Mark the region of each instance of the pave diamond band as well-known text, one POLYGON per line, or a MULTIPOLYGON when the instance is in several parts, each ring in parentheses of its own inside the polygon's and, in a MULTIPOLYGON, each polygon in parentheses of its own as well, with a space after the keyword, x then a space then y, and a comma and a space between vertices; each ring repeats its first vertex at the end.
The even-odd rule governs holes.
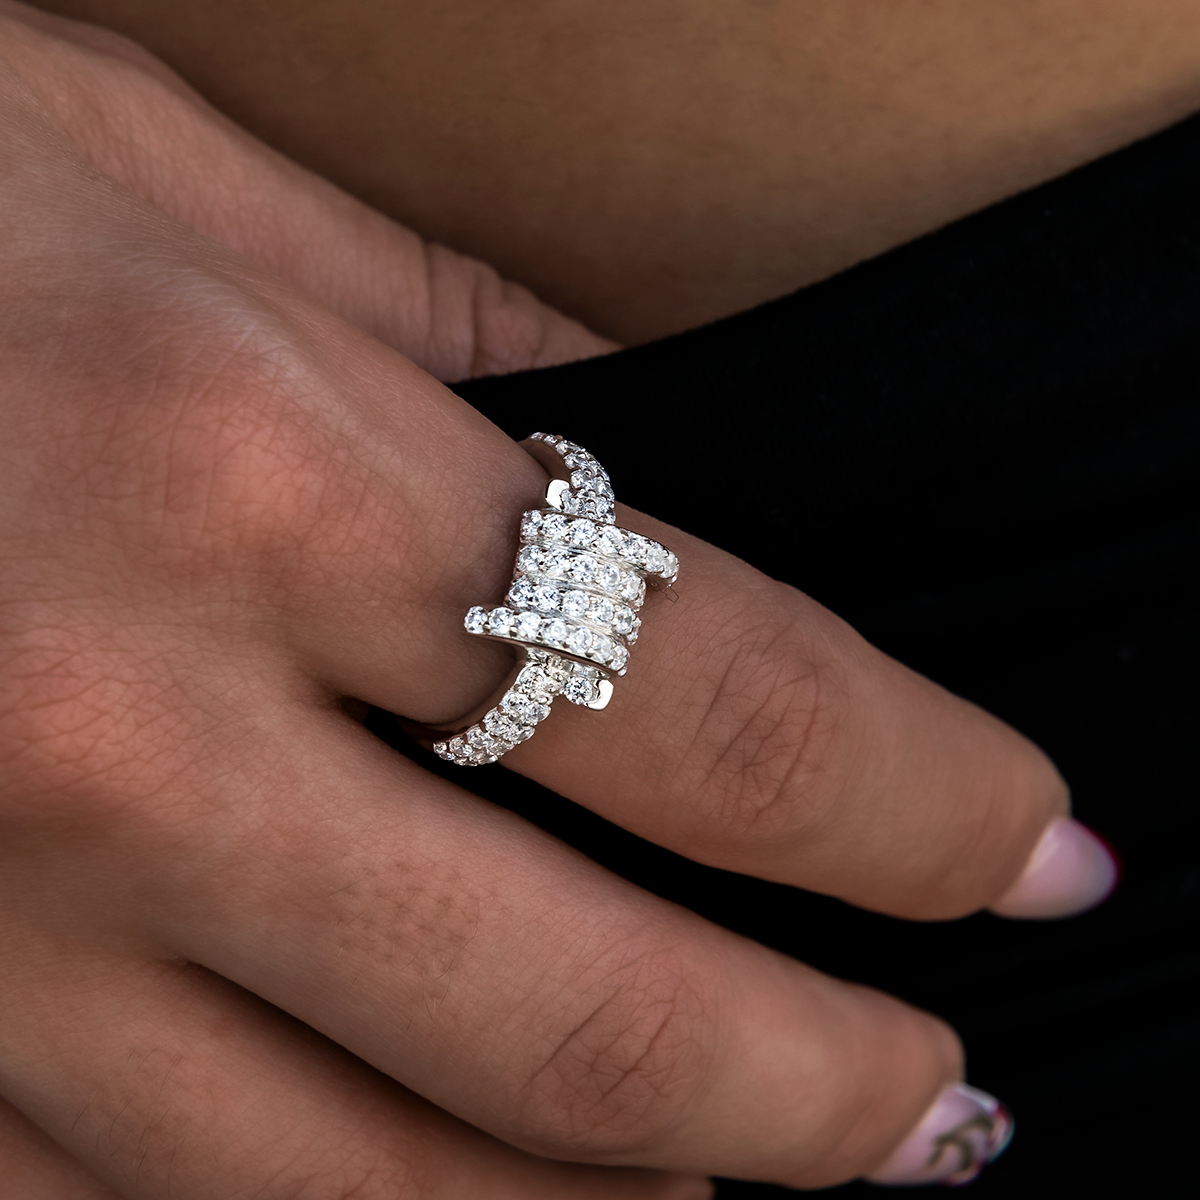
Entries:
POLYGON ((471 607, 463 621, 468 634, 512 642, 523 651, 520 666, 498 703, 477 722, 431 745, 438 756, 460 765, 488 764, 530 737, 559 694, 578 705, 601 710, 613 692, 612 676, 624 675, 641 626, 640 613, 648 588, 669 589, 678 578, 679 559, 663 545, 614 524, 614 498, 608 475, 587 450, 558 436, 535 433, 522 445, 551 473, 543 507, 525 512, 520 524, 520 544, 513 579, 503 604, 471 607))

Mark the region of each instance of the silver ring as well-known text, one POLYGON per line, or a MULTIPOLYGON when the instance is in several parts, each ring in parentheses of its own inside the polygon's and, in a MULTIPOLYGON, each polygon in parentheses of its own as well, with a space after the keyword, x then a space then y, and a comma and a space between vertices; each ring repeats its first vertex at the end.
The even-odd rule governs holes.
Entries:
POLYGON ((510 643, 521 650, 520 661, 500 700, 479 719, 431 746, 444 759, 464 767, 492 763, 531 736, 558 696, 583 707, 603 710, 613 695, 613 678, 626 674, 631 647, 637 640, 647 588, 669 590, 678 578, 679 559, 663 545, 614 524, 614 498, 608 475, 589 452, 559 436, 535 433, 522 445, 551 475, 543 507, 525 512, 520 523, 520 545, 512 581, 503 604, 471 607, 464 622, 468 634, 510 643))

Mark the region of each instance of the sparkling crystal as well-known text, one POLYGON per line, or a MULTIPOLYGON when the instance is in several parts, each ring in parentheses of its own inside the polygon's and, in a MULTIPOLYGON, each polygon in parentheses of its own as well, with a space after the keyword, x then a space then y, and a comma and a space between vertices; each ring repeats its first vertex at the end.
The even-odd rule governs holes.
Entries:
POLYGON ((552 446, 562 440, 559 435, 548 434, 544 436, 545 443, 552 446))
POLYGON ((456 736, 450 740, 447 746, 449 753, 458 756, 464 754, 467 749, 467 745, 464 739, 460 736, 456 736))
POLYGON ((520 531, 521 538, 525 541, 530 541, 537 537, 543 519, 541 513, 536 510, 526 511, 523 516, 520 531))
POLYGON ((592 645, 592 634, 585 628, 580 626, 572 629, 569 634, 567 641, 567 647, 571 652, 582 656, 586 654, 592 645))
POLYGON ((512 740, 518 744, 527 740, 532 736, 534 731, 531 726, 519 726, 516 734, 512 740))
POLYGON ((583 584, 589 584, 594 580, 599 567, 597 560, 591 555, 584 553, 576 556, 571 562, 569 568, 571 576, 583 584))
POLYGON ((595 467, 589 464, 581 467, 572 472, 570 481, 572 489, 588 489, 593 486, 597 478, 595 467))
POLYGON ((652 574, 663 575, 666 570, 666 554, 661 546, 652 543, 648 546, 645 560, 648 569, 652 574))
POLYGON ((623 605, 616 606, 612 624, 616 633, 624 635, 629 634, 633 628, 635 619, 631 610, 623 605))
POLYGON ((622 557, 628 560, 633 560, 637 558, 639 553, 639 545, 641 540, 638 534, 628 534, 624 539, 621 549, 622 557))
POLYGON ((628 663, 628 651, 622 645, 615 645, 611 661, 611 665, 615 671, 623 671, 628 663))
POLYGON ((535 702, 547 705, 551 703, 555 694, 559 690, 549 678, 537 667, 525 667, 518 677, 516 685, 535 702))
POLYGON ((641 626, 641 620, 635 617, 632 623, 632 628, 626 636, 626 639, 629 644, 636 644, 641 626))
POLYGON ((496 738, 512 743, 516 738, 519 725, 508 715, 497 709, 491 709, 484 719, 484 725, 496 738))
POLYGON ((514 582, 509 591, 507 599, 510 605, 515 609, 527 609, 535 604, 535 587, 528 579, 522 578, 514 582))
POLYGON ((619 592, 620 597, 628 601, 637 601, 643 592, 644 584, 636 575, 629 573, 624 576, 621 582, 619 592))
POLYGON ((611 661, 614 651, 614 645, 609 637, 602 635, 595 635, 589 653, 589 657, 606 664, 611 661))
POLYGON ((491 753, 496 749, 493 738, 485 729, 475 726, 467 731, 466 737, 467 741, 472 747, 491 753))
POLYGON ((561 438, 558 443, 557 449, 559 453, 565 455, 575 448, 573 444, 561 438))
POLYGON ((577 520, 572 523, 570 531, 570 543, 575 547, 590 548, 594 542, 596 533, 596 526, 589 520, 577 520))
POLYGON ((598 690, 595 680, 586 676, 576 675, 569 680, 563 691, 564 697, 576 704, 585 705, 598 698, 598 690))
POLYGON ((673 578, 678 575, 679 569, 679 559, 672 553, 666 552, 665 573, 668 578, 673 578))
POLYGON ((447 754, 447 742, 434 742, 432 746, 433 751, 440 756, 445 757, 447 754))
POLYGON ((613 591, 620 587, 622 580, 622 572, 615 564, 607 563, 601 565, 597 573, 596 580, 598 586, 608 591, 613 591))
POLYGON ((561 576, 565 574, 572 560, 570 554, 565 548, 555 547, 550 547, 544 552, 542 567, 547 574, 561 576))
POLYGON ((616 557, 620 556, 625 545, 625 534, 615 526, 606 526, 598 531, 597 549, 601 552, 616 557))
POLYGON ((542 640, 552 645, 560 646, 565 643, 569 631, 566 622, 559 618, 544 621, 542 628, 542 640))
POLYGON ((587 615, 588 619, 597 624, 608 627, 613 621, 615 613, 613 603, 605 597, 594 597, 591 601, 587 615))
POLYGON ((518 555, 517 564, 520 571, 531 574, 538 572, 541 553, 537 545, 526 545, 521 548, 518 555))
POLYGON ((504 636, 508 634, 514 617, 512 611, 505 607, 498 607, 489 614, 487 621, 487 628, 490 633, 504 636))
POLYGON ((566 616, 578 618, 584 616, 588 609, 589 603, 589 597, 587 593, 577 590, 567 591, 563 597, 562 604, 562 611, 566 616))
POLYGON ((467 631, 474 634, 478 634, 484 631, 487 620, 487 614, 485 609, 479 606, 473 606, 467 613, 464 622, 467 631))
POLYGON ((556 611, 561 605, 562 595, 558 588, 547 584, 542 584, 535 588, 533 602, 534 606, 543 611, 556 611))
POLYGON ((560 513, 546 514, 541 527, 541 535, 546 539, 551 541, 562 542, 566 540, 569 532, 570 522, 566 516, 560 513))
POLYGON ((539 637, 541 620, 535 612, 523 612, 517 615, 513 630, 513 635, 523 641, 535 640, 539 637))

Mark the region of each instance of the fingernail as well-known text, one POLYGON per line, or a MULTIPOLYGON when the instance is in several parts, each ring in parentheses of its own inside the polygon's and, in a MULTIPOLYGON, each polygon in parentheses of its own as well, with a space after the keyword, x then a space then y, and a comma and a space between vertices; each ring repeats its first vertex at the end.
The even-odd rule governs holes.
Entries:
POLYGON ((1049 825, 1034 849, 1020 879, 990 908, 994 914, 1016 918, 1058 918, 1082 913, 1101 903, 1115 888, 1119 875, 1118 862, 1103 841, 1079 822, 1063 817, 1049 825))
POLYGON ((896 1186, 938 1183, 949 1185, 964 1184, 975 1178, 985 1166, 1001 1154, 1011 1140, 1014 1124, 1011 1114, 998 1100, 985 1092, 960 1083, 945 1088, 914 1130, 889 1159, 866 1178, 870 1183, 896 1186))

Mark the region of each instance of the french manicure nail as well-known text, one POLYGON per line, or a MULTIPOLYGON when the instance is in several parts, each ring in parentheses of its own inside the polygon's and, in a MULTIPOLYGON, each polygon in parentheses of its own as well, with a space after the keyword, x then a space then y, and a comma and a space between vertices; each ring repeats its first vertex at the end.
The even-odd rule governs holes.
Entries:
POLYGON ((995 1098, 982 1091, 961 1083, 947 1086, 910 1135, 886 1162, 865 1178, 871 1183, 894 1186, 929 1184, 959 1185, 974 1179, 985 1166, 1001 1154, 1011 1139, 1014 1123, 1007 1109, 995 1098))
POLYGON ((1117 862, 1102 840, 1080 823, 1065 817, 1053 821, 1044 832, 1019 879, 990 909, 998 915, 1016 918, 1053 918, 1071 916, 1095 907, 1113 891, 1119 876, 1117 862))

